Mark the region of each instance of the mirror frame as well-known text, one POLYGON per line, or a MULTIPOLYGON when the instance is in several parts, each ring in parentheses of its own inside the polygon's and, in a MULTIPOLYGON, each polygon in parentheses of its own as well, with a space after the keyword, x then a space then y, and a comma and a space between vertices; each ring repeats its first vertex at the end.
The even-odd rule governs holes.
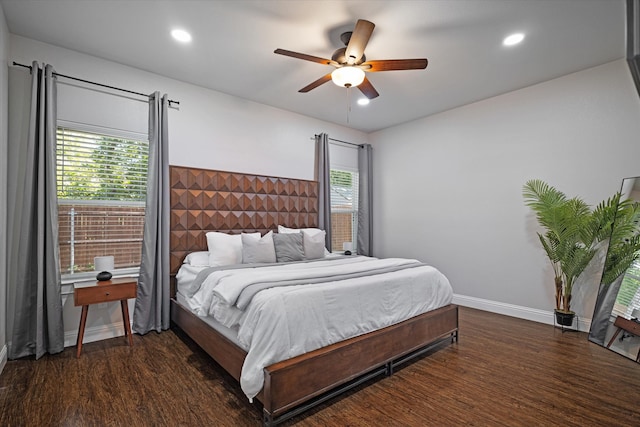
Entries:
MULTIPOLYGON (((629 319, 619 315, 613 318, 613 309, 619 292, 626 275, 626 271, 608 285, 603 283, 612 242, 610 240, 605 256, 605 262, 595 305, 588 337, 590 341, 609 349, 623 356, 640 361, 640 321, 629 319), (625 343, 624 339, 631 339, 625 343)), ((640 177, 623 178, 620 190, 622 195, 621 200, 630 199, 640 203, 640 177), (638 188, 638 197, 633 197, 635 187, 638 188), (633 180, 629 186, 628 180, 633 180)), ((611 226, 613 227, 618 219, 618 211, 611 226)))

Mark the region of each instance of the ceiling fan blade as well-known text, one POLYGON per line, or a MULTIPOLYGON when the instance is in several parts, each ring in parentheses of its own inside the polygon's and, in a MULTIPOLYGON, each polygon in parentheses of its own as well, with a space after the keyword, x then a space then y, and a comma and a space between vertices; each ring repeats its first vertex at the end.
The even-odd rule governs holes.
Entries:
POLYGON ((347 64, 352 65, 358 62, 362 58, 366 46, 376 25, 371 22, 366 20, 358 20, 349 42, 346 48, 345 55, 347 59, 347 64))
POLYGON ((323 58, 301 53, 291 51, 282 49, 275 49, 274 53, 295 58, 309 61, 327 65, 332 65, 336 67, 340 65, 332 60, 323 58))
POLYGON ((368 79, 365 77, 363 81, 360 85, 357 86, 364 95, 369 99, 373 99, 379 96, 379 94, 368 79))
POLYGON ((360 66, 368 72, 375 72, 399 70, 426 69, 428 63, 427 59, 399 59, 397 60, 375 60, 367 61, 360 66), (370 66, 370 68, 366 68, 366 66, 370 66))
POLYGON ((299 92, 304 93, 308 92, 313 89, 331 80, 331 73, 328 74, 318 79, 310 84, 299 90, 299 92))

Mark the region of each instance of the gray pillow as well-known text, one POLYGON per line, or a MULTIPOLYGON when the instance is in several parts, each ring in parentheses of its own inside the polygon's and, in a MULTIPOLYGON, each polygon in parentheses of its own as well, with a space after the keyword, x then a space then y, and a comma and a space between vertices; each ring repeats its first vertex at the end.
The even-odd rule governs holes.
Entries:
POLYGON ((303 238, 302 233, 292 233, 282 234, 278 233, 273 235, 273 240, 275 248, 277 262, 299 261, 305 259, 304 255, 303 238))
POLYGON ((242 264, 253 263, 276 263, 276 255, 273 238, 273 232, 269 231, 265 236, 261 237, 248 234, 241 234, 242 244, 242 264))

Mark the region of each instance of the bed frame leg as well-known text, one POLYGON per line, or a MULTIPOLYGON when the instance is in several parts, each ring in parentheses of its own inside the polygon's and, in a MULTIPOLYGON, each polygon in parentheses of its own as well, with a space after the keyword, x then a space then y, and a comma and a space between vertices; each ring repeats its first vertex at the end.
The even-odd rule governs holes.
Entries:
POLYGON ((263 410, 263 426, 268 427, 270 427, 274 425, 273 422, 273 416, 268 412, 264 409, 263 410))
POLYGON ((393 363, 390 361, 385 364, 385 376, 389 377, 389 376, 393 375, 393 363))

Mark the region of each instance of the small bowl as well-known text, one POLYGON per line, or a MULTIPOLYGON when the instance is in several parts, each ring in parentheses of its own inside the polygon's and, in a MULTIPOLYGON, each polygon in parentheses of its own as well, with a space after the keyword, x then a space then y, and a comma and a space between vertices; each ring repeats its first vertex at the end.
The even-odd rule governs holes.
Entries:
POLYGON ((110 272, 106 271, 101 271, 103 272, 98 273, 96 277, 98 281, 107 281, 111 279, 112 278, 112 274, 110 272))

